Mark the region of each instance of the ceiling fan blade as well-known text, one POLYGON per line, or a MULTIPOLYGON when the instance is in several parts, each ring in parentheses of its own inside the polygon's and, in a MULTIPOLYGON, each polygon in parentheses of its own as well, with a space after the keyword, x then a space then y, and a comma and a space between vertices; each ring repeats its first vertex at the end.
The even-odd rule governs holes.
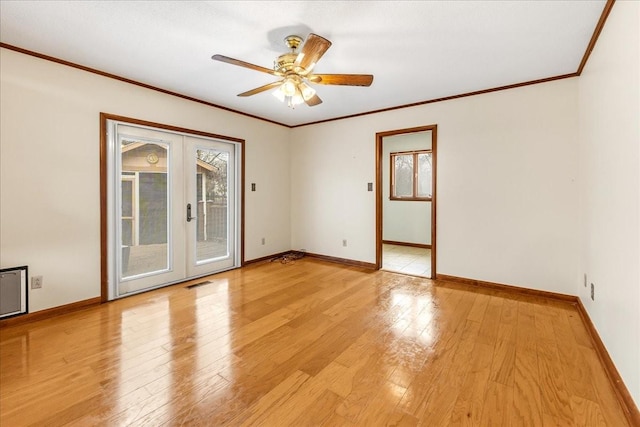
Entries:
POLYGON ((371 86, 373 79, 373 75, 359 74, 314 74, 307 77, 310 82, 319 84, 332 85, 366 86, 371 86))
POLYGON ((303 68, 309 73, 315 65, 328 49, 331 45, 330 41, 318 35, 311 33, 307 38, 295 62, 295 64, 303 68))
POLYGON ((306 104, 311 107, 314 106, 321 104, 323 102, 317 94, 305 101, 306 104))
POLYGON ((232 58, 222 55, 217 54, 212 56, 212 59, 230 64, 239 66, 261 72, 276 76, 280 76, 281 74, 273 70, 246 62, 236 59, 232 58))
POLYGON ((279 82, 275 82, 264 85, 253 89, 239 94, 236 96, 242 97, 246 97, 250 96, 266 91, 270 89, 275 88, 281 85, 283 81, 277 81, 279 82))

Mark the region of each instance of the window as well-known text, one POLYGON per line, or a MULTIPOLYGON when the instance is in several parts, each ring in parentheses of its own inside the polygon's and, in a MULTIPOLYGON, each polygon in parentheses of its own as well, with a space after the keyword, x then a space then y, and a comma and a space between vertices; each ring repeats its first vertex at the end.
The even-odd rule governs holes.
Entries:
POLYGON ((411 200, 430 201, 432 198, 432 154, 431 150, 422 150, 420 151, 398 152, 390 153, 391 177, 390 200, 411 200))

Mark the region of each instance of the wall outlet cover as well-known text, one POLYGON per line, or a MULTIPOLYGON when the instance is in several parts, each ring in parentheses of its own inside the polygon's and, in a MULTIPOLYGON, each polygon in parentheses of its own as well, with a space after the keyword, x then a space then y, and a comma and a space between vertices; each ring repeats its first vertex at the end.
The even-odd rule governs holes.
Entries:
POLYGON ((43 281, 43 277, 41 276, 33 276, 31 279, 31 289, 41 289, 42 287, 43 281))

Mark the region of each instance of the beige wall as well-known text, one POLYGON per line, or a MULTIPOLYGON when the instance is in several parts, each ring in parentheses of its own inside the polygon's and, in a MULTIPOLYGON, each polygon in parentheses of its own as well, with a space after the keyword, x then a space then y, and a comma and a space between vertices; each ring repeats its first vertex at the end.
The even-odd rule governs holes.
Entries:
POLYGON ((558 81, 349 119, 292 129, 291 147, 292 165, 292 248, 371 263, 375 263, 375 192, 367 192, 366 182, 375 182, 375 136, 378 132, 437 124, 437 273, 575 295, 578 277, 577 108, 577 78, 558 81), (348 239, 348 247, 342 247, 342 239, 348 239))
POLYGON ((581 272, 587 275, 588 285, 579 284, 577 291, 636 403, 640 404, 640 133, 640 2, 616 2, 587 64, 579 80, 580 202, 581 272), (595 300, 590 299, 590 283, 595 284, 595 300))
POLYGON ((103 112, 239 138, 246 139, 246 183, 245 258, 249 260, 290 249, 289 200, 289 128, 283 127, 210 107, 7 50, 0 49, 0 266, 28 265, 30 276, 43 275, 43 289, 30 291, 29 310, 35 311, 96 297, 100 295, 99 113, 103 112), (247 191, 251 182, 257 183, 258 192, 247 191), (261 245, 260 237, 265 237, 266 245, 261 245))

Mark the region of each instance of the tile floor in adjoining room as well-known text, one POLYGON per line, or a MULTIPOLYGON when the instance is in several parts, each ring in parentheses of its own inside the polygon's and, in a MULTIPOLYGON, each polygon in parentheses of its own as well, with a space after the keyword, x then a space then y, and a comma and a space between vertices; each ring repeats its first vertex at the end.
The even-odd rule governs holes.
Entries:
POLYGON ((429 249, 389 244, 383 244, 383 252, 382 269, 402 273, 426 277, 431 277, 431 250, 429 249))

